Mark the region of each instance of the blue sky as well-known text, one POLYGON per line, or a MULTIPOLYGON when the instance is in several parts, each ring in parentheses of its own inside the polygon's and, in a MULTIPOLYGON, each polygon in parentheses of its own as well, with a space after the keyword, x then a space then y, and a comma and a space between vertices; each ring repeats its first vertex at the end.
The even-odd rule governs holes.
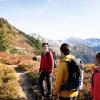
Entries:
POLYGON ((37 33, 47 38, 52 39, 64 39, 69 37, 88 38, 96 38, 94 37, 100 38, 100 0, 0 0, 0 17, 2 17, 8 20, 11 24, 15 26, 19 29, 23 31, 28 34, 31 33, 37 33))

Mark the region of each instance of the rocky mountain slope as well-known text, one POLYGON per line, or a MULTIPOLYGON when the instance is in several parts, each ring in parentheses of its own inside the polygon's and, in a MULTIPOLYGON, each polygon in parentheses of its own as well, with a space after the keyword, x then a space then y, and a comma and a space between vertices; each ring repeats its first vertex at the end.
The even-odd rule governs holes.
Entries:
POLYGON ((63 41, 70 44, 71 45, 72 51, 75 55, 83 60, 83 62, 88 63, 93 63, 95 55, 99 50, 100 52, 100 39, 98 38, 93 38, 83 39, 71 37, 72 38, 69 38, 63 41))
POLYGON ((36 39, 28 35, 27 35, 23 32, 19 30, 10 24, 9 23, 8 21, 3 18, 0 18, 0 33, 3 33, 5 37, 8 42, 9 46, 8 51, 12 53, 25 54, 30 54, 35 53, 35 50, 40 46, 38 46, 40 42, 36 39))

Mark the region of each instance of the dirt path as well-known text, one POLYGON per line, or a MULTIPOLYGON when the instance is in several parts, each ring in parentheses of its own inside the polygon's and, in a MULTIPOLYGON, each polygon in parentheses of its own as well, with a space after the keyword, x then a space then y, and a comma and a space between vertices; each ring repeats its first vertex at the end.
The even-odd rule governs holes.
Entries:
POLYGON ((31 92, 29 90, 31 86, 28 84, 27 79, 26 73, 27 75, 27 73, 22 71, 16 66, 14 66, 17 76, 19 82, 21 87, 22 87, 22 89, 25 94, 27 98, 27 100, 34 100, 34 99, 31 92))

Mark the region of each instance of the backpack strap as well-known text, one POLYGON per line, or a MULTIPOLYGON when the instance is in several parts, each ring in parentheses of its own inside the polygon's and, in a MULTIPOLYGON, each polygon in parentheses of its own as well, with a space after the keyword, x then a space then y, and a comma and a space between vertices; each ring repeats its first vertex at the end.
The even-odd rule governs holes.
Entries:
POLYGON ((49 60, 50 51, 46 53, 48 59, 49 65, 50 63, 50 58, 49 60))
POLYGON ((73 72, 75 71, 74 68, 71 67, 73 67, 75 63, 74 64, 72 59, 71 61, 62 61, 60 62, 64 62, 68 65, 65 66, 68 67, 68 71, 69 73, 68 77, 67 82, 70 82, 71 81, 71 77, 70 77, 73 72))
POLYGON ((62 84, 61 89, 62 90, 75 90, 75 91, 80 89, 80 84, 81 80, 80 76, 81 78, 81 70, 80 65, 75 61, 77 60, 71 59, 71 61, 63 61, 61 62, 66 62, 68 65, 68 69, 69 73, 68 78, 66 83, 62 84))
POLYGON ((64 63, 68 64, 68 71, 69 73, 68 78, 65 84, 64 82, 61 86, 60 91, 71 90, 77 91, 76 90, 75 86, 76 88, 76 84, 72 84, 75 82, 72 83, 72 78, 71 78, 74 71, 72 67, 73 61, 73 60, 69 61, 60 61, 62 62, 66 62, 64 63))
POLYGON ((91 81, 92 86, 94 89, 94 79, 93 81, 94 76, 96 73, 100 73, 100 70, 95 70, 92 76, 91 81))

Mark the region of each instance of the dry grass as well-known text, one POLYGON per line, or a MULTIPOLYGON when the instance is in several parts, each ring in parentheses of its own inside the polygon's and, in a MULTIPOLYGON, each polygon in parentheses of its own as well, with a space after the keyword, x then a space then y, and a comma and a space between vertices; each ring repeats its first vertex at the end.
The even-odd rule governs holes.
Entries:
POLYGON ((35 73, 33 72, 37 73, 39 70, 40 62, 36 61, 34 61, 31 59, 26 59, 24 60, 18 64, 18 67, 24 71, 29 71, 35 73))
MULTIPOLYGON (((14 100, 16 98, 22 97, 19 95, 22 94, 23 94, 18 82, 16 78, 16 74, 14 70, 11 66, 8 66, 0 64, 0 99, 1 97, 6 99, 3 100, 14 100), (11 99, 12 97, 13 99, 11 99)), ((32 60, 32 56, 28 56, 16 55, 18 56, 7 54, 9 53, 0 52, 0 62, 7 64, 12 64, 10 65, 14 64, 18 65, 19 68, 25 71, 31 72, 28 74, 28 78, 31 84, 33 81, 34 85, 36 83, 37 85, 38 81, 39 74, 38 74, 40 63, 41 62, 35 61, 32 60)), ((94 66, 94 64, 88 64, 84 65, 86 66, 84 70, 84 87, 82 91, 80 93, 79 100, 86 100, 86 99, 87 98, 89 98, 90 94, 90 83, 93 70, 94 66)), ((21 100, 20 98, 19 100, 21 100)), ((54 72, 55 74, 55 71, 54 72)), ((90 99, 88 99, 87 100, 88 100, 90 99)))
POLYGON ((4 64, 13 65, 14 64, 18 64, 20 60, 20 58, 14 55, 9 54, 9 53, 4 52, 0 52, 0 62, 4 64))
POLYGON ((23 92, 22 91, 22 90, 16 77, 16 74, 14 68, 8 65, 0 64, 0 100, 26 100, 26 98, 23 92))
POLYGON ((20 62, 20 64, 24 62, 26 63, 31 60, 32 63, 32 59, 33 55, 13 55, 6 52, 0 52, 0 62, 4 64, 13 65, 18 65, 20 62))

